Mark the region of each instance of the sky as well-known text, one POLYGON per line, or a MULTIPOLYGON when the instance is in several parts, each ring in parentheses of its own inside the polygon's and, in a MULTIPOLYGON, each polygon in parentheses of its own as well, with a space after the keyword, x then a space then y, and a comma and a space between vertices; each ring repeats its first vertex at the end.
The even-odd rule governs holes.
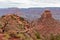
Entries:
POLYGON ((0 8, 6 8, 13 7, 24 8, 37 7, 60 7, 60 0, 0 0, 0 8))

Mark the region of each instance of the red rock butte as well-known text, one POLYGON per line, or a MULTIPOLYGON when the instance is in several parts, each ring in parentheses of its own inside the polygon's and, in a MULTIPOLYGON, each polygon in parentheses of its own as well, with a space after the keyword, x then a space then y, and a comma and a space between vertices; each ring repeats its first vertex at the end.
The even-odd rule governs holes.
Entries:
POLYGON ((41 17, 46 18, 51 18, 52 16, 51 11, 49 10, 45 10, 41 16, 41 17))

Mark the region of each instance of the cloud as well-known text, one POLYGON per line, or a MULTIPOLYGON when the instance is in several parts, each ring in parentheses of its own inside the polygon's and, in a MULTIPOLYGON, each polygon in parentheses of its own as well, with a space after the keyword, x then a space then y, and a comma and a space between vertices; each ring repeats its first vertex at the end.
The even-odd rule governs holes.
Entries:
POLYGON ((0 2, 4 2, 8 0, 0 0, 0 2))
POLYGON ((14 7, 24 8, 35 7, 60 7, 60 0, 0 0, 0 8, 1 8, 14 7))

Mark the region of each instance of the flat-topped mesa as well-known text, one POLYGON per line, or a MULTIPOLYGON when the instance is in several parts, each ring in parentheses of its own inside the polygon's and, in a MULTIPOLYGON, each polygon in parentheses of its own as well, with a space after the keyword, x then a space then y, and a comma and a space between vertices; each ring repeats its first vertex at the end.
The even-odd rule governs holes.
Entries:
POLYGON ((52 15, 50 10, 45 10, 41 16, 43 18, 52 18, 52 15))

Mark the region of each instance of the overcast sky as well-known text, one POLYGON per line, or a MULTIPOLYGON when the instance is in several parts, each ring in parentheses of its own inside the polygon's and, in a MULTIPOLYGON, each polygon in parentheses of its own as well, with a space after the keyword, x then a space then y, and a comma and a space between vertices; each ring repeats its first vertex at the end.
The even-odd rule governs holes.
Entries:
POLYGON ((60 0, 0 0, 0 8, 1 8, 14 7, 23 8, 36 7, 60 7, 60 0))

